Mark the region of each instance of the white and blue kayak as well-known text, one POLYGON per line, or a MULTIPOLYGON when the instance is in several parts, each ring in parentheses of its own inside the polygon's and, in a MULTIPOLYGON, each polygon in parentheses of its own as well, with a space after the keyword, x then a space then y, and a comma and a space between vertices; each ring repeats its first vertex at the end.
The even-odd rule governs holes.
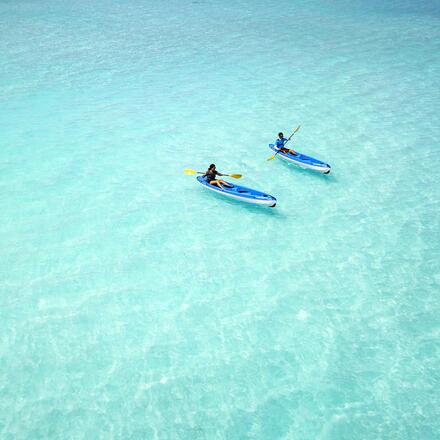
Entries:
POLYGON ((295 164, 303 168, 312 170, 320 172, 325 174, 329 174, 331 170, 331 166, 328 164, 316 159, 297 152, 297 154, 293 154, 290 152, 286 153, 282 152, 278 152, 279 150, 274 144, 269 144, 269 148, 278 153, 277 156, 284 160, 295 164))
POLYGON ((198 182, 202 184, 204 188, 211 190, 217 193, 226 197, 244 202, 262 206, 275 207, 277 201, 276 198, 270 195, 256 190, 233 184, 228 182, 233 187, 227 187, 223 185, 224 189, 218 187, 209 183, 206 178, 202 176, 197 177, 198 182))

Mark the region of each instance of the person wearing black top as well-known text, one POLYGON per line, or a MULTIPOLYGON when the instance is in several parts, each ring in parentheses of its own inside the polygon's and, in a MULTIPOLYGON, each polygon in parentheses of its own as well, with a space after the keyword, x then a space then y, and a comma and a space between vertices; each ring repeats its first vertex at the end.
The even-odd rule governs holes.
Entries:
POLYGON ((232 187, 234 186, 228 183, 223 180, 217 178, 217 176, 222 176, 225 174, 222 174, 216 170, 215 164, 211 164, 208 169, 202 177, 206 177, 207 181, 212 185, 217 186, 221 189, 224 189, 222 185, 224 185, 227 187, 232 187))

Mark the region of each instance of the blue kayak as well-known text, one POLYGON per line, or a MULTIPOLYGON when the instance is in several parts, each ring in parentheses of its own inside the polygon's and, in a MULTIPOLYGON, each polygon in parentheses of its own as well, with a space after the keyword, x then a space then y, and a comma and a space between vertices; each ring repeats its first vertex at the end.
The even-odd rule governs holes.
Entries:
POLYGON ((275 207, 277 201, 275 197, 259 191, 241 186, 233 184, 228 182, 233 187, 227 187, 223 185, 224 189, 218 187, 209 183, 206 178, 202 176, 197 177, 198 182, 202 184, 205 188, 213 191, 217 193, 230 198, 248 203, 264 206, 275 207))
MULTIPOLYGON (((295 164, 303 168, 314 170, 325 174, 329 174, 331 170, 331 166, 328 164, 314 158, 305 155, 298 152, 297 154, 279 152, 277 155, 279 158, 295 164)), ((277 147, 273 144, 269 144, 269 147, 275 152, 279 151, 277 147)))

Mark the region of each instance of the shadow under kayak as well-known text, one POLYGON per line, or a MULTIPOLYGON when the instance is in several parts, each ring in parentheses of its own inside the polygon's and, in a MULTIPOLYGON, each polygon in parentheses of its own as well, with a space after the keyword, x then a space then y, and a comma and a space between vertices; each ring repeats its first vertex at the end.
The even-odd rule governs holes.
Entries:
MULTIPOLYGON (((331 170, 331 166, 328 164, 314 158, 298 153, 295 155, 289 152, 290 153, 279 152, 276 156, 287 161, 295 164, 303 168, 308 169, 314 170, 325 174, 329 174, 331 170)), ((269 148, 271 148, 274 152, 278 151, 277 147, 273 144, 269 144, 269 148)))
POLYGON ((270 207, 275 207, 277 201, 275 197, 259 191, 241 186, 233 184, 228 182, 233 187, 229 188, 225 186, 223 190, 216 186, 212 185, 207 182, 206 178, 202 176, 197 177, 198 182, 202 184, 205 188, 213 191, 224 196, 237 200, 252 204, 270 207))

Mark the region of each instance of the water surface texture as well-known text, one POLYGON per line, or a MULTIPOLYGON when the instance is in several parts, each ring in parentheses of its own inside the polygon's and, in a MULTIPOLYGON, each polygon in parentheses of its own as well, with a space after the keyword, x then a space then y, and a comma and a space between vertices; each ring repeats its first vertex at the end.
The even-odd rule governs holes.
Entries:
POLYGON ((440 431, 440 317, 439 116, 440 94, 440 6, 438 2, 241 0, 235 1, 0 0, 0 438, 5 439, 323 439, 437 439, 440 431), (242 205, 204 190, 183 168, 204 169, 213 161, 221 171, 245 174, 239 183, 273 194, 279 200, 275 210, 242 205), (317 175, 269 158, 268 146, 280 129, 288 134, 301 123, 292 146, 333 165, 330 176, 317 175))

